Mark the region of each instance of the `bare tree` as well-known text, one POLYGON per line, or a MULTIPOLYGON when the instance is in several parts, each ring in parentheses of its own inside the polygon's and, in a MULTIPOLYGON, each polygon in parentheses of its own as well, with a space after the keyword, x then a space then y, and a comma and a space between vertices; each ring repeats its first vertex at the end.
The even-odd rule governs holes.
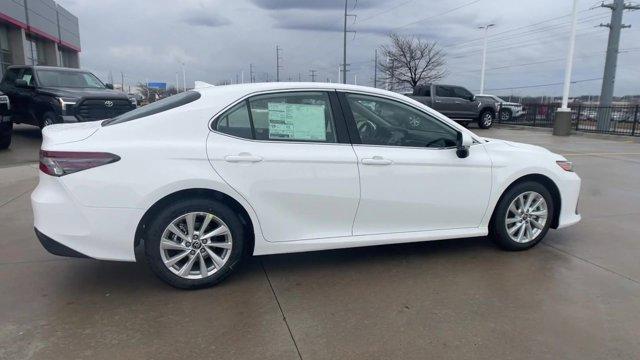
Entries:
POLYGON ((445 63, 445 54, 439 47, 436 42, 429 42, 415 36, 406 36, 393 33, 389 35, 390 43, 381 47, 382 53, 378 65, 385 81, 389 84, 391 88, 408 88, 413 89, 419 84, 432 82, 436 82, 446 76, 445 63))

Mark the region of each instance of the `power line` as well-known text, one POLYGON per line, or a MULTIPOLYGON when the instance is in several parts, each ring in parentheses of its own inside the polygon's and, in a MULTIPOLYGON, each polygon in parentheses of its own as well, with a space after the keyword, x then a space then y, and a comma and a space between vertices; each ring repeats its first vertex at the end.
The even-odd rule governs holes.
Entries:
MULTIPOLYGON (((557 83, 540 84, 536 85, 520 86, 516 86, 501 88, 495 88, 487 89, 485 90, 494 91, 520 89, 544 87, 562 85, 565 83, 561 82, 555 82, 557 83)), ((597 78, 586 79, 571 81, 571 84, 600 80, 603 78, 601 77, 597 78)))
POLYGON ((385 10, 370 16, 364 18, 358 21, 360 22, 360 23, 368 21, 374 18, 391 11, 403 6, 414 1, 415 0, 408 0, 396 5, 389 8, 385 10))

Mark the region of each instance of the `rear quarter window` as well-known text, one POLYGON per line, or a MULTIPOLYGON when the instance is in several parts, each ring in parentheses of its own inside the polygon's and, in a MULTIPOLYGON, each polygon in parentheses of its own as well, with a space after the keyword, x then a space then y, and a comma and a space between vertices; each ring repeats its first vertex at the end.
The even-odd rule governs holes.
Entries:
POLYGON ((182 106, 197 100, 201 97, 201 93, 194 91, 188 91, 157 101, 153 103, 136 109, 118 116, 114 118, 103 121, 102 126, 107 126, 130 121, 138 119, 159 113, 182 106))

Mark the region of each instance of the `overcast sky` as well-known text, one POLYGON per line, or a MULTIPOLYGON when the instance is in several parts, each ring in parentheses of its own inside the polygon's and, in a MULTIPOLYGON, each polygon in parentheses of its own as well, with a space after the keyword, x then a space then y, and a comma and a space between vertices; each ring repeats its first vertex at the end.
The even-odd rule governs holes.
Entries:
MULTIPOLYGON (((225 79, 233 82, 244 72, 244 80, 249 82, 249 67, 252 62, 258 82, 275 78, 275 45, 282 47, 281 80, 310 79, 310 70, 317 70, 317 81, 336 81, 342 56, 342 33, 344 0, 150 0, 142 1, 120 0, 57 0, 79 18, 82 49, 80 64, 107 81, 110 70, 116 83, 120 83, 120 72, 125 73, 125 82, 131 84, 148 80, 175 83, 177 73, 181 73, 181 63, 185 63, 188 85, 197 80, 215 83, 225 79)), ((561 85, 526 88, 522 87, 562 82, 570 24, 571 0, 358 0, 349 0, 349 12, 358 16, 349 20, 349 29, 357 32, 348 34, 348 62, 351 66, 347 81, 372 86, 374 49, 385 43, 388 32, 417 35, 439 43, 446 52, 448 76, 443 82, 463 85, 474 91, 479 90, 482 40, 482 31, 476 27, 489 23, 497 24, 489 33, 485 92, 506 95, 510 94, 557 95, 561 94, 561 85)), ((588 10, 601 2, 593 0, 580 0, 575 61, 573 80, 583 81, 572 86, 572 95, 600 93, 608 29, 594 26, 609 22, 610 10, 599 8, 588 10)), ((615 95, 640 94, 640 11, 624 13, 624 22, 634 27, 622 31, 615 95)))

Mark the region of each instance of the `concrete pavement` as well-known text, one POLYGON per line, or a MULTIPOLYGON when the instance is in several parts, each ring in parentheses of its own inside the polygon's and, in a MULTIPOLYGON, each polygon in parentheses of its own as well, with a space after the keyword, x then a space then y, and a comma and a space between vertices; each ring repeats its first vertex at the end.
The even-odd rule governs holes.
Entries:
POLYGON ((37 168, 28 162, 37 160, 37 135, 28 129, 18 135, 11 154, 0 151, 0 359, 83 359, 144 358, 171 359, 186 356, 206 358, 261 359, 422 359, 426 358, 477 359, 517 358, 522 359, 640 359, 640 238, 636 229, 640 213, 640 144, 577 137, 559 138, 540 132, 501 129, 477 130, 480 135, 542 145, 573 160, 584 184, 579 207, 584 220, 574 227, 550 232, 544 242, 528 252, 508 253, 496 249, 488 239, 470 239, 261 257, 249 259, 240 271, 215 288, 191 292, 175 290, 158 281, 144 265, 56 257, 43 250, 33 234, 29 195, 36 183, 37 168))

